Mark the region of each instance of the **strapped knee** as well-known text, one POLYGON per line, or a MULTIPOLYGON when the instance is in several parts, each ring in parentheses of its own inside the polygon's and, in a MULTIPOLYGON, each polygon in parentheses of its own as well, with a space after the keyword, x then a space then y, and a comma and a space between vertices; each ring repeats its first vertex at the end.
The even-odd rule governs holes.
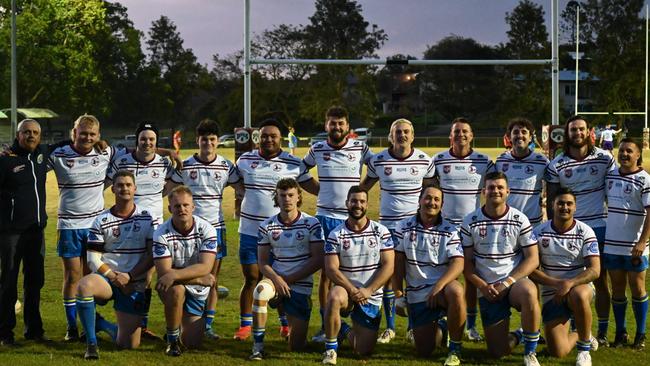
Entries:
POLYGON ((275 297, 276 293, 274 287, 270 281, 265 279, 259 282, 257 286, 253 292, 253 298, 255 301, 253 305, 253 312, 260 313, 267 313, 267 305, 268 301, 275 297), (263 302, 265 305, 258 305, 255 303, 263 302))

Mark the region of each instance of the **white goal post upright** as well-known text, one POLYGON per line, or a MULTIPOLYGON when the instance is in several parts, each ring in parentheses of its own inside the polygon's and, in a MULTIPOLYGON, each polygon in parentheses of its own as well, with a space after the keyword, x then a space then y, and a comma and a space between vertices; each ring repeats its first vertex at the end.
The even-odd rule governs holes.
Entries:
POLYGON ((251 128, 251 64, 287 64, 320 65, 412 65, 420 66, 461 65, 469 66, 484 65, 551 65, 552 103, 551 124, 557 124, 559 116, 559 60, 558 56, 559 38, 558 5, 559 0, 551 0, 551 25, 552 29, 551 44, 551 59, 528 59, 474 60, 461 59, 457 60, 402 60, 378 59, 251 59, 250 17, 250 0, 245 0, 244 23, 245 32, 244 59, 244 127, 251 128))

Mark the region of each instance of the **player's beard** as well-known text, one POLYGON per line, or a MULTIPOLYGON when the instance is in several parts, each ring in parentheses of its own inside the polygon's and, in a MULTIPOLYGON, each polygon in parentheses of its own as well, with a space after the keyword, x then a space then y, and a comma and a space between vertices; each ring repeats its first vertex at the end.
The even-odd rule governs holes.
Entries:
POLYGON ((340 137, 336 136, 334 132, 328 132, 328 137, 331 142, 335 144, 338 144, 345 140, 347 136, 349 133, 349 128, 346 132, 345 130, 341 133, 340 137))
POLYGON ((366 215, 367 210, 362 208, 356 209, 357 208, 353 209, 348 208, 348 213, 350 217, 356 220, 358 220, 362 218, 366 215), (360 210, 360 214, 358 214, 354 213, 358 210, 360 210))
POLYGON ((581 143, 577 143, 575 142, 571 139, 568 140, 568 145, 573 148, 578 149, 579 149, 589 144, 589 140, 590 138, 588 135, 587 137, 583 139, 581 143))

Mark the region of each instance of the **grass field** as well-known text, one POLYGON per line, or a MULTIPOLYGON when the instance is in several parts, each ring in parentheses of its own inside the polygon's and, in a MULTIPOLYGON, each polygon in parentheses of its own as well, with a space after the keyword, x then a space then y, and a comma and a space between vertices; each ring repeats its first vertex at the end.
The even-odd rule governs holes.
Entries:
MULTIPOLYGON (((238 326, 238 291, 242 283, 242 277, 237 256, 238 248, 237 221, 232 218, 233 206, 233 191, 229 188, 224 197, 224 208, 227 220, 229 255, 224 261, 219 284, 230 288, 230 296, 219 302, 214 328, 223 338, 217 342, 205 341, 202 349, 184 353, 179 359, 164 356, 164 343, 145 341, 138 350, 118 351, 105 335, 100 336, 100 364, 112 365, 117 364, 160 365, 185 364, 240 365, 250 363, 247 359, 251 349, 251 342, 236 342, 230 338, 238 326)), ((62 277, 61 263, 56 254, 56 216, 58 200, 58 193, 55 176, 51 173, 48 179, 48 206, 49 224, 46 230, 47 251, 46 258, 46 281, 43 289, 41 311, 44 319, 46 334, 55 341, 50 345, 42 345, 26 341, 22 337, 21 315, 15 332, 19 346, 11 349, 0 347, 0 365, 67 365, 83 362, 84 344, 66 344, 62 340, 65 330, 65 320, 60 292, 62 277)), ((390 344, 377 346, 375 354, 368 360, 355 359, 347 344, 342 345, 339 352, 339 365, 412 365, 443 364, 446 352, 438 351, 430 359, 418 359, 415 355, 414 348, 403 339, 406 329, 405 319, 397 317, 397 338, 390 344)), ((272 365, 314 365, 320 363, 323 344, 310 344, 307 353, 287 353, 286 343, 280 339, 277 329, 278 322, 272 311, 267 328, 266 350, 269 355, 263 364, 272 365)), ((647 363, 648 352, 636 352, 629 349, 604 349, 592 354, 594 365, 637 365, 647 363)), ((465 343, 462 358, 465 365, 478 364, 521 364, 523 347, 516 349, 513 356, 498 360, 488 358, 484 343, 465 343)), ((162 335, 165 329, 162 305, 158 299, 153 298, 150 314, 150 328, 162 335)), ((565 359, 559 360, 548 357, 544 345, 538 347, 538 358, 543 365, 575 365, 575 352, 565 359)), ((369 216, 375 220, 378 216, 379 189, 377 185, 371 192, 369 216)), ((315 213, 315 197, 306 194, 303 210, 309 213, 315 213)), ((320 319, 315 306, 309 334, 315 333, 320 319)), ((99 310, 108 319, 115 319, 110 305, 99 310)), ((634 323, 631 309, 628 309, 628 329, 634 334, 634 323)), ((499 149, 483 149, 494 159, 503 150, 499 149)), ((233 148, 219 151, 230 160, 234 158, 233 148)), ((108 189, 105 194, 107 207, 113 202, 112 193, 108 189)), ((519 318, 516 312, 511 321, 511 328, 518 326, 519 318)), ((610 323, 610 340, 614 338, 613 316, 610 323)), ((431 154, 444 150, 431 148, 424 151, 431 154)), ((194 152, 185 149, 182 154, 185 158, 194 152)), ((297 151, 301 157, 307 152, 304 148, 297 151)), ((318 304, 317 297, 314 290, 313 303, 318 304)), ((650 162, 650 154, 645 153, 646 162, 650 162)))

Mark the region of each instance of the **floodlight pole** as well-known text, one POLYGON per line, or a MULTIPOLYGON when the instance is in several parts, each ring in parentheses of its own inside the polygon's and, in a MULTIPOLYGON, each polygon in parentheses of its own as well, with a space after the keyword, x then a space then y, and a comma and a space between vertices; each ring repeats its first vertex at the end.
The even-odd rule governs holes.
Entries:
POLYGON ((575 30, 576 36, 575 43, 576 41, 575 50, 575 94, 574 111, 574 115, 578 115, 578 102, 579 98, 578 93, 579 68, 579 44, 580 40, 579 31, 579 17, 580 11, 578 6, 576 6, 576 26, 575 30))
POLYGON ((17 56, 16 47, 16 0, 12 0, 11 3, 11 87, 11 111, 10 115, 11 121, 11 136, 12 140, 16 136, 17 128, 17 73, 16 60, 17 56))
POLYGON ((250 0, 245 0, 245 27, 244 40, 245 44, 244 53, 244 127, 249 128, 252 126, 251 121, 251 50, 250 27, 250 0))
POLYGON ((553 0, 551 6, 551 17, 552 37, 551 41, 552 55, 552 61, 551 65, 552 69, 552 117, 551 124, 559 124, 559 57, 558 53, 559 39, 558 5, 558 0, 553 0))

